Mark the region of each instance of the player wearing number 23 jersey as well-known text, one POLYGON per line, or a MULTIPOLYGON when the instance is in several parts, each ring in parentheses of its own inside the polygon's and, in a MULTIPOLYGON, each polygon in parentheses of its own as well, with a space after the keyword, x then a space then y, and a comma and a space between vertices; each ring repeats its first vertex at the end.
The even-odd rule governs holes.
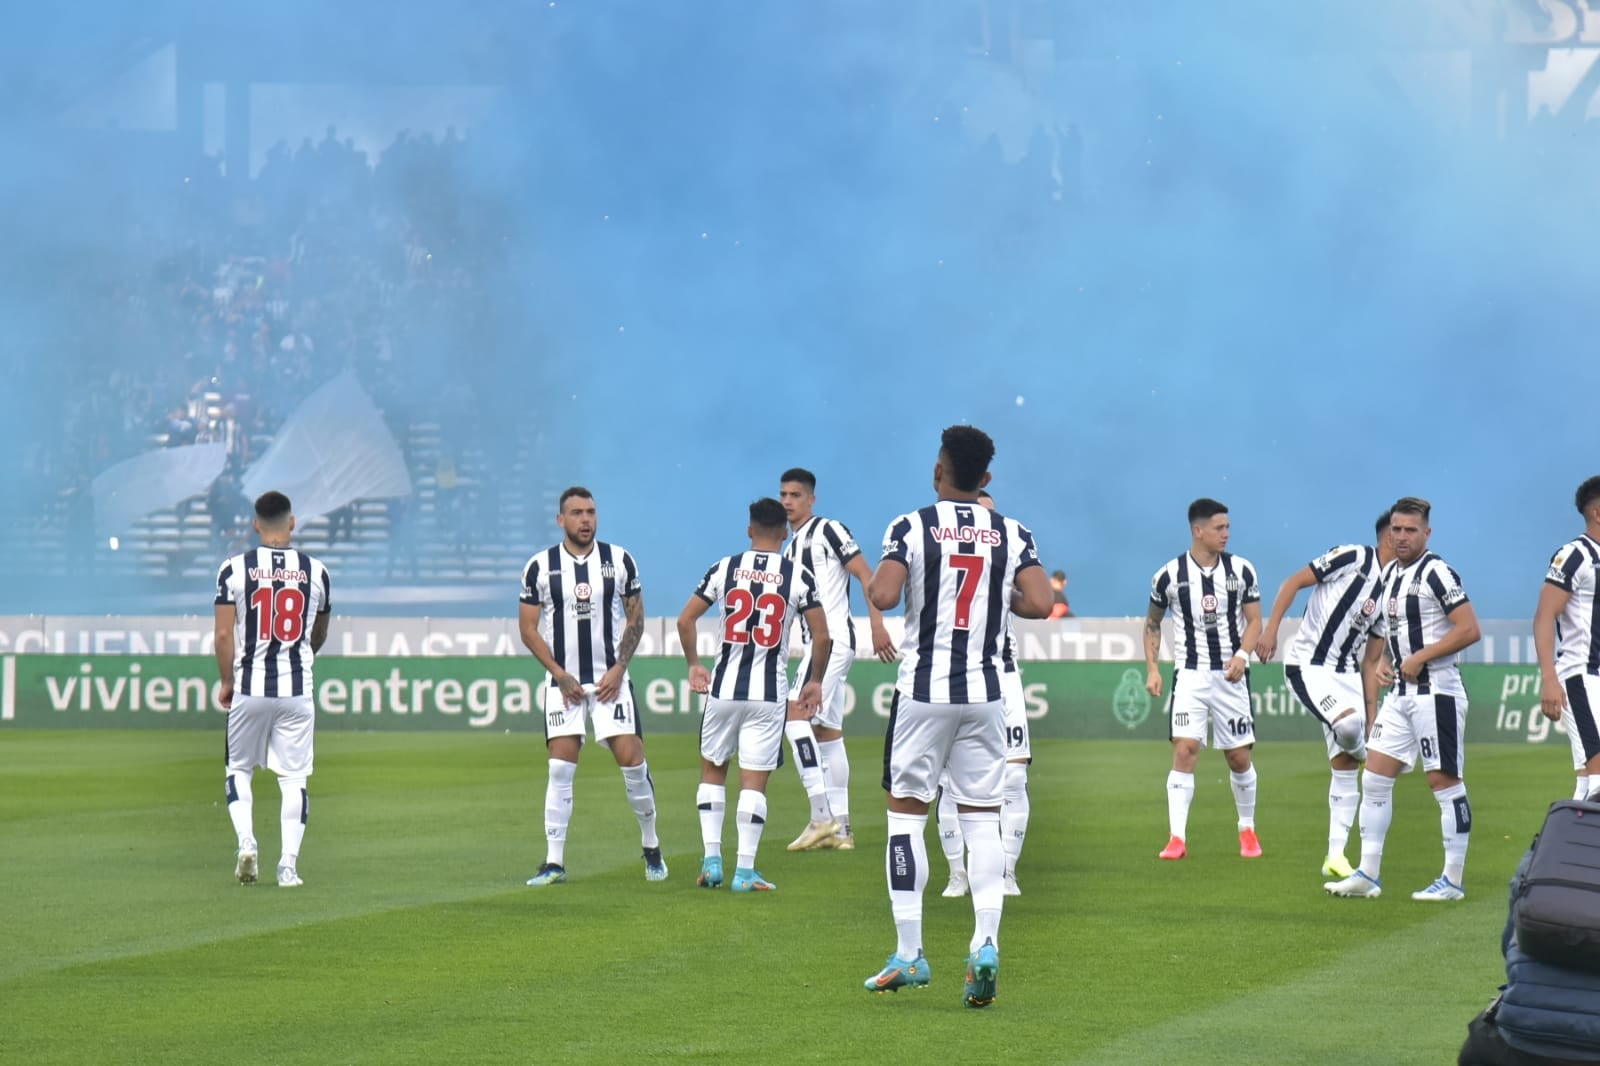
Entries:
POLYGON ((278 868, 279 886, 300 886, 297 859, 308 815, 307 780, 313 771, 313 661, 328 632, 331 586, 327 567, 309 555, 289 546, 295 522, 287 496, 270 491, 257 499, 255 525, 263 544, 227 559, 218 570, 215 603, 215 646, 222 702, 229 707, 224 791, 239 843, 235 875, 243 885, 257 881, 257 847, 253 832, 253 771, 262 765, 277 775, 282 798, 282 854, 278 868))
POLYGON ((721 835, 726 806, 726 780, 729 761, 738 754, 741 786, 738 804, 738 856, 731 888, 734 892, 767 891, 776 888, 755 869, 755 856, 768 814, 765 793, 768 776, 781 762, 787 694, 786 661, 791 626, 797 617, 804 617, 817 650, 796 701, 808 715, 816 710, 831 643, 827 617, 810 571, 780 553, 787 526, 784 508, 777 500, 763 497, 750 505, 750 550, 719 560, 708 570, 677 619, 678 634, 688 663, 691 689, 707 694, 700 739, 702 775, 696 798, 705 849, 698 885, 714 889, 722 883, 721 835), (697 622, 718 600, 723 605, 718 627, 720 642, 714 673, 706 670, 698 655, 697 622))

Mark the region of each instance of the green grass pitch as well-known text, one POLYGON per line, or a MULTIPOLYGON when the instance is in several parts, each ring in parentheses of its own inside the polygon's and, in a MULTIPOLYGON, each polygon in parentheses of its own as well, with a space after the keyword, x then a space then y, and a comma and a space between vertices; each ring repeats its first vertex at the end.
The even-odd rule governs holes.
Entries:
MULTIPOLYGON (((793 770, 778 772, 760 866, 780 891, 752 897, 699 889, 694 736, 648 738, 670 880, 647 884, 620 778, 605 752, 588 747, 579 772, 565 886, 524 888, 542 857, 543 746, 535 735, 323 734, 298 891, 269 883, 277 846, 277 787, 258 774, 255 809, 265 882, 247 889, 232 882, 233 836, 221 799, 221 738, 214 732, 33 731, 0 733, 0 1063, 423 1064, 670 1061, 879 1062, 1434 1064, 1453 1061, 1466 1023, 1502 980, 1498 947, 1507 878, 1550 802, 1571 792, 1563 758, 1514 745, 1478 746, 1468 753, 1475 824, 1463 904, 1431 907, 1408 899, 1439 871, 1438 811, 1419 774, 1400 779, 1380 901, 1333 900, 1320 891, 1328 780, 1320 740, 1259 748, 1261 860, 1239 859, 1224 764, 1213 751, 1202 756, 1187 861, 1164 864, 1166 745, 1140 742, 1039 742, 1031 781, 1032 823, 1019 873, 1024 896, 1006 900, 998 1003, 982 1012, 959 1005, 971 902, 940 898, 945 866, 932 837, 925 927, 932 988, 877 996, 860 989, 894 946, 884 882, 880 745, 851 741, 856 852, 785 853, 806 814, 793 770)), ((732 795, 724 844, 732 859, 732 795)))

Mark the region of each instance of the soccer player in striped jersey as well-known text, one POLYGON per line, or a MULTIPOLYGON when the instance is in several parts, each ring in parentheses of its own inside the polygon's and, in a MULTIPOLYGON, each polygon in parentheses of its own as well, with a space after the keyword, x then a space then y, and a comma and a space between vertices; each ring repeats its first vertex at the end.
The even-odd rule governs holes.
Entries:
POLYGON ((1380 869, 1386 835, 1391 824, 1394 778, 1420 758, 1440 811, 1445 866, 1439 878, 1411 896, 1416 901, 1435 902, 1462 900, 1464 867, 1471 827, 1471 810, 1463 780, 1465 723, 1468 703, 1457 660, 1460 652, 1480 638, 1479 624, 1457 573, 1428 548, 1430 503, 1408 496, 1396 502, 1391 511, 1391 542, 1396 557, 1384 571, 1378 624, 1364 656, 1364 668, 1373 672, 1378 685, 1395 685, 1382 701, 1370 732, 1359 816, 1361 864, 1349 877, 1325 883, 1325 891, 1338 896, 1375 897, 1381 894, 1380 869))
MULTIPOLYGON (((1005 709, 1006 763, 1004 773, 1004 799, 1001 816, 1002 837, 1006 858, 1003 882, 1004 895, 1011 896, 1021 895, 1016 878, 1016 867, 1025 839, 1030 811, 1027 783, 1028 768, 1031 763, 1031 748, 1022 676, 1017 657, 1017 645, 1008 610, 1002 654, 1002 690, 1005 709)), ((970 887, 964 861, 964 841, 954 798, 949 791, 947 777, 941 783, 937 812, 937 825, 944 854, 950 867, 950 879, 942 895, 951 899, 965 895, 970 887)), ((995 507, 993 497, 984 489, 978 493, 979 501, 992 511, 995 507)))
MULTIPOLYGON (((791 851, 825 848, 854 849, 849 809, 849 764, 843 737, 843 719, 849 694, 846 679, 856 653, 856 638, 849 597, 850 579, 853 575, 865 588, 872 572, 848 528, 839 522, 814 515, 816 477, 807 469, 795 467, 781 474, 779 498, 793 534, 784 552, 814 576, 833 639, 831 657, 826 661, 821 706, 810 712, 791 702, 785 730, 810 807, 809 824, 787 848, 791 851)), ((880 610, 868 603, 874 653, 885 663, 895 659, 896 648, 883 623, 880 610)), ((810 674, 811 660, 817 656, 808 625, 800 627, 804 651, 795 675, 797 684, 810 674)))
POLYGON ((1391 512, 1385 511, 1375 522, 1376 546, 1338 545, 1289 576, 1280 586, 1255 651, 1263 663, 1274 657, 1281 623, 1300 589, 1312 589, 1302 621, 1285 655, 1285 680, 1296 698, 1323 727, 1331 769, 1328 848, 1322 870, 1325 877, 1344 878, 1354 872, 1343 853, 1360 804, 1358 771, 1366 756, 1365 739, 1376 712, 1377 688, 1367 685, 1362 663, 1382 590, 1382 571, 1393 557, 1390 539, 1391 512))
POLYGON ((1178 859, 1186 857, 1186 826, 1195 788, 1194 769, 1210 723, 1212 743, 1224 753, 1236 805, 1241 856, 1252 859, 1262 854, 1255 827, 1257 776, 1250 754, 1255 740, 1247 667, 1261 629, 1259 584, 1256 570, 1247 560, 1226 551, 1232 525, 1225 505, 1210 498, 1195 499, 1187 511, 1192 535, 1191 549, 1159 570, 1153 579, 1145 629, 1146 689, 1154 698, 1163 695, 1163 681, 1158 664, 1162 622, 1169 609, 1173 614, 1174 673, 1168 709, 1174 757, 1167 781, 1170 837, 1159 858, 1178 859))
POLYGON ((995 1000, 999 964, 998 931, 1003 905, 1004 849, 1000 835, 1005 757, 1002 650, 1009 610, 1024 618, 1047 618, 1053 598, 1030 532, 1015 520, 983 507, 977 495, 987 483, 995 445, 986 433, 967 425, 947 427, 932 475, 938 502, 894 519, 886 531, 883 557, 867 588, 868 599, 883 611, 905 600, 906 631, 885 741, 883 785, 888 794, 887 880, 898 945, 882 969, 864 982, 869 992, 927 985, 931 976, 922 941, 922 897, 929 874, 924 833, 941 772, 946 772, 970 856, 968 872, 975 916, 963 1001, 969 1007, 985 1007, 995 1000))
POLYGON ((566 881, 564 850, 573 807, 573 781, 589 718, 596 741, 607 746, 621 771, 627 799, 639 823, 647 881, 662 881, 669 875, 657 837, 655 797, 642 739, 642 726, 627 669, 644 631, 644 609, 638 567, 624 548, 596 540, 597 510, 590 490, 574 485, 560 496, 558 523, 564 534, 562 542, 533 556, 524 569, 518 622, 522 641, 548 672, 544 706, 549 773, 545 801, 546 858, 528 885, 541 886, 566 881))
POLYGON ((708 570, 678 617, 677 629, 688 663, 691 690, 709 695, 703 711, 700 745, 702 775, 696 798, 705 850, 697 885, 714 889, 723 883, 721 843, 726 804, 726 780, 730 760, 737 753, 740 770, 740 791, 736 813, 738 848, 731 888, 735 893, 776 889, 754 866, 767 815, 766 785, 781 760, 788 693, 787 656, 791 624, 804 617, 816 651, 795 703, 814 712, 821 696, 830 640, 827 617, 810 572, 781 553, 788 526, 782 504, 766 497, 749 505, 749 550, 720 559, 708 570), (722 639, 713 673, 701 663, 696 647, 697 621, 720 600, 722 639))
POLYGON ((1541 709, 1549 719, 1563 721, 1570 741, 1576 777, 1574 799, 1582 799, 1600 785, 1600 601, 1597 597, 1597 579, 1600 575, 1600 476, 1588 478, 1578 487, 1575 503, 1586 524, 1584 532, 1555 553, 1540 592, 1533 628, 1541 676, 1541 709))
POLYGON ((219 673, 221 705, 228 707, 225 789, 227 808, 238 839, 235 876, 242 885, 258 881, 258 847, 253 828, 252 772, 262 765, 276 775, 280 791, 281 852, 276 874, 279 887, 301 887, 297 864, 309 813, 307 785, 313 770, 315 716, 313 663, 329 632, 331 582, 323 563, 289 545, 295 524, 290 500, 281 492, 270 491, 256 499, 254 525, 262 545, 230 557, 220 567, 216 583, 214 644, 219 673))

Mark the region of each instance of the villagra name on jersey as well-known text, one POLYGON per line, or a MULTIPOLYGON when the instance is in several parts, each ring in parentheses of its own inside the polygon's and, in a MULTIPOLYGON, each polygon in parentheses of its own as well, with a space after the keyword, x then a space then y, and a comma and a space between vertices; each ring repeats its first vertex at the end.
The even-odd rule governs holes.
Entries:
POLYGON ((734 581, 749 581, 753 583, 779 585, 783 584, 783 577, 782 572, 741 569, 734 570, 734 581))
POLYGON ((251 580, 259 582, 283 582, 306 583, 309 579, 306 570, 270 569, 252 567, 247 571, 251 580))
POLYGON ((971 527, 954 527, 937 526, 930 528, 933 539, 937 541, 950 541, 962 543, 979 543, 992 546, 1002 544, 1002 533, 996 529, 971 527))

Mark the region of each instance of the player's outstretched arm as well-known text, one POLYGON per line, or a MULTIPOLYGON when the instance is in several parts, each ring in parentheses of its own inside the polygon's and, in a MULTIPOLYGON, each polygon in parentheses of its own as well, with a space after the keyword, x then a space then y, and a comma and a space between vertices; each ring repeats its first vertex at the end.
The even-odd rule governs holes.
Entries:
POLYGON ((1556 672, 1555 656, 1556 648, 1556 620, 1567 605, 1571 595, 1569 591, 1548 581, 1542 585, 1533 621, 1533 635, 1541 678, 1541 710, 1550 720, 1559 720, 1566 703, 1566 695, 1556 672))
MULTIPOLYGON (((894 661, 897 655, 897 648, 884 623, 882 611, 868 598, 868 607, 874 655, 880 660, 886 662, 894 661)), ((860 582, 864 595, 872 578, 872 571, 861 554, 856 554, 846 566, 846 570, 860 582)))
POLYGON ((236 609, 232 603, 215 605, 214 614, 214 650, 219 672, 220 692, 219 701, 224 710, 231 707, 234 689, 234 633, 236 609))
POLYGON ((1148 607, 1144 631, 1144 652, 1147 669, 1146 691, 1158 699, 1162 694, 1162 678, 1159 667, 1159 660, 1161 637, 1161 626, 1166 613, 1166 607, 1152 603, 1148 607))
POLYGON ((688 677, 691 690, 698 693, 709 693, 711 675, 699 658, 697 647, 698 629, 697 623, 711 605, 698 594, 691 594, 677 621, 677 632, 688 667, 688 677))
POLYGON ((1308 564, 1290 575, 1280 586, 1271 607, 1269 615, 1255 644, 1255 653, 1261 662, 1270 661, 1276 653, 1278 632, 1299 591, 1317 584, 1316 574, 1308 564))

